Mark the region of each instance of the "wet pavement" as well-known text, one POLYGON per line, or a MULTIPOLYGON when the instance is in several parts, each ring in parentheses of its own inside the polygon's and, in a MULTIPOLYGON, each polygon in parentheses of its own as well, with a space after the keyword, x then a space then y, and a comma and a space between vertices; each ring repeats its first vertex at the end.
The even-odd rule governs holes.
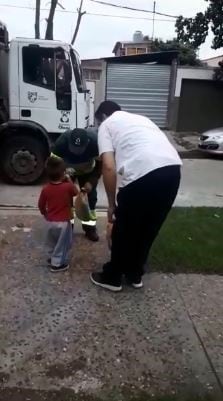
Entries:
POLYGON ((77 226, 73 250, 73 256, 70 270, 64 273, 52 274, 46 266, 46 257, 43 252, 44 223, 38 215, 0 213, 0 268, 1 272, 0 289, 0 401, 40 401, 44 400, 61 401, 82 400, 86 401, 111 400, 130 400, 131 396, 181 393, 214 394, 223 399, 223 277, 216 276, 147 274, 145 278, 145 288, 139 292, 125 286, 122 293, 118 294, 109 293, 93 286, 89 280, 89 274, 100 267, 105 259, 109 256, 105 239, 105 219, 99 218, 101 241, 96 244, 89 243, 84 237, 79 226, 77 226))

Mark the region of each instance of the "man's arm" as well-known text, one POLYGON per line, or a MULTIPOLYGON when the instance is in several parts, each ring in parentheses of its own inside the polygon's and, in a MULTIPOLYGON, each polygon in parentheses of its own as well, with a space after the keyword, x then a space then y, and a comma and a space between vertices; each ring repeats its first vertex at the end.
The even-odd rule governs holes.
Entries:
POLYGON ((95 166, 91 174, 89 174, 88 182, 85 184, 84 188, 85 188, 87 192, 89 192, 93 189, 92 188, 96 186, 101 176, 102 172, 102 161, 99 159, 98 158, 95 162, 95 166))
POLYGON ((63 158, 64 156, 65 149, 67 148, 67 135, 68 135, 67 131, 60 135, 60 136, 56 141, 53 147, 52 146, 52 151, 51 155, 54 155, 52 156, 63 158))
POLYGON ((104 184, 107 195, 109 205, 108 214, 108 218, 109 222, 113 222, 113 215, 115 207, 116 195, 117 176, 116 171, 116 166, 115 161, 114 152, 107 152, 102 154, 102 161, 103 165, 102 170, 104 184))
POLYGON ((98 139, 99 154, 102 160, 102 171, 104 184, 108 199, 109 206, 108 213, 108 221, 112 223, 113 221, 113 216, 115 208, 116 196, 116 187, 117 179, 115 157, 115 153, 114 149, 111 135, 109 127, 106 121, 104 121, 99 128, 98 139))

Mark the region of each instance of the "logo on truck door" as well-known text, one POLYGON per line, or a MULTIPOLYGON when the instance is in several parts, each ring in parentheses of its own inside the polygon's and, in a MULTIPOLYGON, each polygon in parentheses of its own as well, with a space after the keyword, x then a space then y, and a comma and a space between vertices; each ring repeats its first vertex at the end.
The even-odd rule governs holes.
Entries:
POLYGON ((70 111, 61 111, 60 123, 58 128, 61 129, 70 129, 70 111))
POLYGON ((28 95, 28 100, 32 103, 34 103, 37 99, 37 94, 38 96, 37 92, 30 92, 29 90, 28 95))
POLYGON ((70 113, 69 111, 61 111, 61 115, 60 122, 63 123, 69 123, 70 113))

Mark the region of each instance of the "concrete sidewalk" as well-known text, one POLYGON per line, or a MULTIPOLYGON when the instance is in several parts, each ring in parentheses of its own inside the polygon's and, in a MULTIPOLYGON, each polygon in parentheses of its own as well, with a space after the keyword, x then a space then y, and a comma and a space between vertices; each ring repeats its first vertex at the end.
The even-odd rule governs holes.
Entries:
POLYGON ((43 233, 43 222, 38 216, 9 216, 0 214, 0 237, 1 241, 0 260, 1 271, 0 290, 0 321, 1 331, 0 354, 0 401, 51 400, 55 401, 76 400, 91 400, 88 396, 98 399, 129 400, 132 396, 181 393, 206 394, 215 394, 219 399, 223 399, 223 277, 214 276, 149 274, 145 276, 145 288, 140 292, 127 287, 119 294, 113 294, 94 287, 89 280, 89 273, 100 267, 108 256, 107 245, 104 239, 105 233, 105 219, 99 219, 100 232, 102 239, 98 244, 92 244, 86 241, 78 226, 74 247, 72 266, 68 272, 55 275, 49 272, 42 249, 43 233))

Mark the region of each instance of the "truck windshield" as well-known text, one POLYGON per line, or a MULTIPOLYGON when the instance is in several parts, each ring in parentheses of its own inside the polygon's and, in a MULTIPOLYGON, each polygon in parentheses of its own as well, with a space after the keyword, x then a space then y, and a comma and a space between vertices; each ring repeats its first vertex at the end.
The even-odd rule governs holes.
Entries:
POLYGON ((76 82, 77 88, 79 92, 85 92, 86 90, 86 88, 85 83, 83 79, 82 72, 78 55, 75 53, 73 49, 71 49, 70 52, 73 69, 76 82))

